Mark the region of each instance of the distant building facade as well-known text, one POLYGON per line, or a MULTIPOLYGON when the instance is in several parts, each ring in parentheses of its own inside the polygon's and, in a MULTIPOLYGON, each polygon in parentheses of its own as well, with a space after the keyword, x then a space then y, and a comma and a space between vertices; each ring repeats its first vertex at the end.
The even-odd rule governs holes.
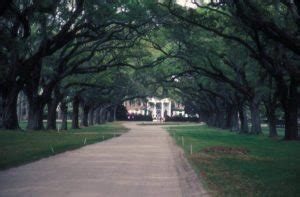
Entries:
POLYGON ((146 101, 140 100, 142 99, 137 99, 129 101, 124 102, 124 106, 125 106, 129 114, 133 115, 137 115, 152 116, 153 120, 158 120, 162 118, 165 119, 166 117, 181 116, 186 116, 183 105, 172 100, 168 98, 159 99, 154 97, 150 97, 152 98, 147 98, 146 101))

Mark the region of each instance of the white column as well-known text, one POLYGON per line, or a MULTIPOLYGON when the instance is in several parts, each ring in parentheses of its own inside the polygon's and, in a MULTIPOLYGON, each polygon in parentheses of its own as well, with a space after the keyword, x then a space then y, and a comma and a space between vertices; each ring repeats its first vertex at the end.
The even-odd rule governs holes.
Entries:
POLYGON ((169 101, 169 107, 168 114, 170 118, 172 116, 171 111, 171 101, 169 101))
POLYGON ((161 105, 161 117, 164 118, 164 102, 162 100, 161 105))
POLYGON ((155 113, 157 113, 156 110, 156 102, 155 101, 153 102, 154 104, 153 116, 155 119, 157 114, 155 113))

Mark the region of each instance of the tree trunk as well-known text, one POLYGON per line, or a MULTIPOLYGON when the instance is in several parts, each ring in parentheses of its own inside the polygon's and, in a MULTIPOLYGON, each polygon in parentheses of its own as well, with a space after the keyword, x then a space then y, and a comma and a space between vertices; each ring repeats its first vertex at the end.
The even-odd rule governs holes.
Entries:
POLYGON ((106 121, 109 122, 110 122, 111 118, 110 120, 111 114, 111 110, 107 110, 106 115, 106 121))
POLYGON ((93 117, 93 123, 96 124, 97 124, 97 114, 98 108, 96 108, 98 107, 94 108, 93 117))
POLYGON ((285 134, 284 139, 287 140, 297 140, 298 138, 297 114, 298 112, 297 91, 298 84, 296 80, 296 77, 290 77, 290 83, 289 88, 286 84, 283 78, 284 77, 278 76, 276 79, 277 88, 280 94, 280 101, 284 111, 285 127, 285 134))
POLYGON ((94 125, 94 115, 95 109, 91 108, 89 111, 88 116, 89 121, 89 125, 92 125, 90 126, 94 125))
POLYGON ((54 99, 50 99, 48 103, 48 107, 47 124, 47 130, 55 130, 57 129, 56 122, 57 116, 57 112, 56 110, 59 103, 56 98, 52 98, 54 99))
POLYGON ((67 122, 68 110, 67 103, 63 101, 62 103, 61 101, 61 109, 60 107, 61 112, 61 116, 62 120, 61 125, 61 130, 65 130, 69 129, 67 127, 67 122))
POLYGON ((43 114, 44 106, 45 106, 41 99, 35 98, 36 99, 28 98, 29 102, 29 117, 28 122, 27 129, 32 130, 40 130, 44 129, 43 120, 43 114))
POLYGON ((249 133, 248 119, 247 116, 245 106, 242 104, 241 103, 238 107, 238 112, 240 123, 240 133, 247 134, 245 133, 249 133))
POLYGON ((232 121, 230 130, 233 131, 239 131, 239 127, 238 120, 239 122, 238 117, 238 112, 235 110, 232 117, 232 121))
POLYGON ((276 137, 278 136, 277 132, 276 123, 277 122, 276 119, 276 114, 275 116, 276 108, 276 103, 272 103, 270 100, 268 103, 265 103, 266 113, 266 114, 268 121, 269 133, 269 137, 276 137))
POLYGON ((118 106, 117 105, 113 107, 113 121, 116 121, 118 119, 116 118, 117 108, 118 106))
POLYGON ((269 137, 276 137, 278 136, 277 132, 276 123, 276 118, 275 113, 271 113, 273 114, 269 114, 268 117, 269 134, 269 137))
POLYGON ((4 116, 4 105, 5 107, 4 101, 4 99, 1 94, 0 99, 0 129, 3 129, 4 127, 3 122, 4 124, 3 120, 4 116))
POLYGON ((238 119, 237 112, 236 108, 232 105, 228 105, 226 111, 226 116, 224 128, 227 129, 229 129, 231 131, 238 131, 239 127, 238 126, 238 119))
POLYGON ((259 107, 259 103, 255 98, 251 101, 250 105, 251 119, 251 134, 258 134, 262 133, 261 127, 261 123, 259 107))
POLYGON ((81 126, 87 127, 88 125, 88 116, 90 108, 88 105, 83 105, 83 112, 81 122, 81 126))
POLYGON ((63 98, 63 94, 60 93, 59 88, 56 87, 56 89, 55 87, 53 92, 52 90, 53 97, 48 100, 48 108, 47 125, 47 129, 50 130, 56 130, 57 128, 57 121, 56 123, 57 117, 57 109, 60 102, 63 98))
POLYGON ((97 107, 99 108, 96 108, 95 113, 95 122, 96 124, 100 124, 101 122, 100 117, 101 107, 97 107))
POLYGON ((209 116, 207 112, 203 111, 205 112, 201 112, 201 117, 202 121, 206 123, 208 125, 209 120, 209 116))
POLYGON ((72 104, 73 108, 72 117, 72 129, 79 129, 79 98, 78 96, 74 96, 72 104))
POLYGON ((17 111, 18 121, 21 121, 22 119, 22 106, 23 100, 21 92, 18 96, 17 103, 17 111))
POLYGON ((17 112, 17 103, 18 95, 20 90, 21 89, 16 86, 15 87, 13 86, 5 93, 1 93, 0 102, 1 107, 0 118, 1 118, 0 123, 0 128, 2 128, 6 130, 14 130, 19 129, 19 126, 17 112))
POLYGON ((208 126, 213 126, 213 118, 214 120, 213 115, 210 111, 210 113, 206 113, 206 117, 205 115, 207 121, 206 122, 208 126))
POLYGON ((106 108, 104 107, 102 107, 100 113, 100 122, 101 124, 105 123, 106 119, 106 108))
POLYGON ((232 105, 227 105, 226 107, 225 122, 223 127, 224 129, 228 129, 231 130, 232 128, 234 112, 234 109, 232 105))
POLYGON ((29 104, 29 113, 27 129, 32 130, 40 130, 44 129, 43 120, 43 111, 45 106, 47 102, 47 98, 50 98, 50 95, 44 96, 45 93, 43 89, 43 92, 41 96, 39 93, 39 88, 41 72, 42 65, 41 67, 41 62, 36 62, 37 64, 32 72, 32 77, 29 78, 25 85, 25 92, 27 96, 29 104))
POLYGON ((204 121, 203 120, 203 119, 201 111, 198 111, 197 113, 198 117, 198 121, 199 123, 204 121))
POLYGON ((284 108, 285 114, 285 139, 288 140, 297 140, 298 138, 298 128, 297 124, 298 112, 297 91, 298 85, 295 77, 291 77, 291 79, 289 89, 289 94, 287 100, 287 102, 284 108))
POLYGON ((222 113, 218 110, 216 110, 215 115, 215 122, 214 123, 215 127, 220 128, 222 128, 222 113))
POLYGON ((23 120, 28 120, 29 112, 29 104, 26 98, 25 101, 24 108, 23 115, 24 113, 23 120))

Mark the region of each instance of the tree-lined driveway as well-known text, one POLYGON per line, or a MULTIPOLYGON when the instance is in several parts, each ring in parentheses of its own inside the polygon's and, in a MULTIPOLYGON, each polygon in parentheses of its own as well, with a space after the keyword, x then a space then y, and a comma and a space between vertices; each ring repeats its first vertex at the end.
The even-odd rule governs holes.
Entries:
POLYGON ((123 135, 104 142, 98 143, 37 161, 26 165, 0 172, 0 196, 40 196, 106 196, 110 197, 121 196, 126 196, 130 197, 141 196, 167 196, 173 197, 178 196, 203 196, 207 194, 198 183, 197 177, 184 158, 182 153, 177 146, 175 146, 171 138, 165 130, 158 126, 141 126, 134 122, 128 122, 123 124, 131 130, 123 135))

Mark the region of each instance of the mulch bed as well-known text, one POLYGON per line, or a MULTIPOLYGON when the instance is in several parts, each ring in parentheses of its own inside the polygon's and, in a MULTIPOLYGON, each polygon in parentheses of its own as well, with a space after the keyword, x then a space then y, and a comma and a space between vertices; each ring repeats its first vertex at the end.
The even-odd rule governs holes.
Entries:
POLYGON ((226 154, 241 155, 245 155, 249 153, 249 151, 248 150, 244 148, 232 147, 216 146, 212 147, 211 147, 203 149, 204 152, 209 153, 222 153, 226 154))

